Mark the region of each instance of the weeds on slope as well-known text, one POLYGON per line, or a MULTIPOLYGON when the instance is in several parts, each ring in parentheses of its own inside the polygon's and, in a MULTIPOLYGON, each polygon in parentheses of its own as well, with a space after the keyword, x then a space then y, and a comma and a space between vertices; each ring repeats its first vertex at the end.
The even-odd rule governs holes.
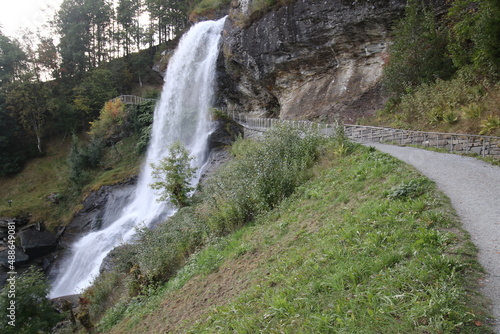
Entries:
POLYGON ((296 194, 267 215, 259 218, 254 227, 240 241, 259 246, 259 253, 268 253, 269 257, 260 267, 261 277, 255 280, 251 287, 234 300, 216 308, 194 326, 185 324, 188 333, 432 333, 492 333, 491 329, 484 325, 486 318, 480 300, 471 288, 479 269, 474 256, 475 250, 455 220, 447 200, 435 190, 433 184, 391 157, 375 151, 359 147, 355 153, 334 163, 323 165, 320 175, 299 188, 296 194), (272 242, 263 242, 269 236, 273 236, 272 242))
MULTIPOLYGON (((247 202, 234 200, 232 196, 258 195, 258 177, 247 182, 223 180, 215 176, 210 182, 227 182, 226 195, 230 205, 220 199, 217 206, 210 207, 202 200, 168 223, 181 230, 185 224, 175 222, 183 215, 204 218, 185 226, 197 226, 193 244, 174 237, 165 244, 159 236, 154 248, 145 248, 142 255, 124 256, 129 260, 127 280, 138 282, 148 276, 140 259, 147 256, 167 258, 161 248, 177 249, 183 254, 175 266, 178 270, 163 274, 171 278, 165 283, 156 276, 156 285, 146 279, 138 296, 131 299, 124 298, 108 310, 99 327, 102 332, 112 332, 267 333, 491 333, 481 298, 477 295, 475 281, 480 271, 475 259, 475 250, 455 220, 449 203, 428 180, 395 159, 369 148, 353 147, 347 153, 339 149, 339 141, 331 140, 317 145, 303 165, 300 180, 288 196, 274 196, 280 200, 267 202, 270 197, 261 197, 251 215, 241 215, 239 210, 248 209, 247 202), (210 210, 216 210, 225 223, 204 224, 210 216, 210 210), (232 185, 238 185, 249 191, 229 191, 232 185), (220 290, 221 281, 233 292, 220 290), (310 168, 318 152, 322 157, 310 168), (189 258, 186 253, 188 249, 195 252, 189 258)), ((256 152, 253 142, 239 141, 234 148, 237 161, 246 161, 248 152, 256 152)), ((220 175, 244 176, 223 170, 220 175)), ((150 234, 163 234, 167 226, 157 231, 150 234)), ((162 262, 159 269, 170 265, 162 262)), ((208 192, 205 196, 221 194, 208 192)))
POLYGON ((209 179, 193 200, 194 205, 182 209, 165 223, 153 230, 145 229, 139 231, 138 240, 135 244, 123 247, 114 254, 117 267, 123 277, 125 294, 116 291, 116 275, 107 274, 97 279, 93 286, 87 290, 86 294, 91 304, 90 309, 94 318, 98 319, 105 311, 108 306, 118 300, 128 301, 131 297, 147 294, 151 287, 160 285, 169 280, 185 263, 189 256, 202 247, 250 222, 253 218, 277 205, 307 179, 307 172, 317 157, 320 145, 324 140, 318 134, 287 127, 280 127, 266 133, 259 141, 239 140, 233 148, 234 159, 209 179), (114 281, 110 284, 100 283, 106 280, 114 281))

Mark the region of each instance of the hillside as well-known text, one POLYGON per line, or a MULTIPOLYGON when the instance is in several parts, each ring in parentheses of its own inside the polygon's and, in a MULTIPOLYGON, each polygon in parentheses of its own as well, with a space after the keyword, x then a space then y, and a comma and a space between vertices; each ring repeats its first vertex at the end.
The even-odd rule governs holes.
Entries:
MULTIPOLYGON (((475 258, 475 248, 461 228, 448 201, 432 183, 404 164, 375 150, 356 146, 350 154, 336 144, 330 143, 323 147, 318 161, 309 172, 310 178, 287 199, 273 209, 257 216, 243 227, 228 235, 211 240, 206 247, 199 248, 167 282, 152 286, 133 299, 126 298, 127 288, 116 290, 113 286, 125 284, 116 274, 106 275, 88 294, 91 303, 100 301, 93 310, 100 309, 104 316, 96 325, 101 333, 149 333, 153 332, 192 333, 260 332, 313 333, 405 332, 412 333, 445 332, 490 333, 484 300, 477 294, 477 280, 481 272, 475 258)), ((137 267, 132 267, 130 274, 137 278, 137 267)))
MULTIPOLYGON (((50 60, 26 52, 29 48, 0 34, 0 175, 0 212, 3 240, 1 246, 4 267, 0 271, 0 282, 7 284, 8 229, 23 217, 30 217, 13 229, 18 233, 15 256, 19 260, 18 291, 19 329, 0 323, 0 331, 80 332, 119 333, 400 333, 493 333, 488 301, 479 292, 484 269, 477 263, 477 251, 446 197, 428 179, 409 166, 375 150, 348 142, 342 130, 328 140, 313 132, 285 126, 268 131, 258 140, 239 137, 240 126, 230 121, 230 114, 330 123, 343 122, 421 130, 500 136, 500 7, 496 0, 392 0, 345 1, 339 0, 202 0, 188 3, 163 1, 155 11, 153 2, 138 2, 129 19, 137 18, 142 6, 151 12, 150 30, 124 22, 125 0, 119 0, 122 13, 112 13, 102 22, 91 17, 111 3, 96 0, 92 13, 77 21, 86 8, 79 2, 68 1, 56 19, 62 43, 57 46, 47 42, 50 60), (194 139, 210 144, 198 154, 228 162, 203 177, 192 197, 184 195, 182 202, 157 202, 149 181, 141 183, 146 192, 127 190, 111 211, 121 215, 125 201, 135 204, 133 218, 103 220, 112 189, 134 185, 149 142, 158 87, 172 73, 168 97, 157 110, 166 115, 153 138, 164 159, 172 132, 191 142, 195 128, 208 130, 194 139), (96 242, 88 242, 72 264, 91 276, 99 272, 91 286, 83 290, 77 305, 60 299, 49 305, 47 277, 26 268, 33 263, 47 273, 62 253, 28 252, 26 235, 50 235, 52 252, 59 247, 68 251, 74 239, 98 230, 100 240, 117 242, 105 251, 96 242), (181 33, 194 22, 226 16, 210 33, 214 39, 202 38, 183 50, 193 59, 165 72, 181 33), (129 107, 113 97, 133 92, 152 101, 129 107), (210 131, 215 123, 227 136, 213 145, 210 131), (107 228, 117 221, 136 223, 112 235, 107 228), (38 75, 42 69, 52 72, 52 80, 42 81, 38 75), (83 44, 81 35, 68 33, 93 31, 83 44), (211 66, 205 58, 199 50, 210 51, 211 66), (200 111, 204 126, 193 125, 200 111), (84 263, 87 259, 95 260, 93 272, 84 263), (28 312, 37 301, 43 301, 43 307, 28 312), (187 74, 206 67, 203 76, 187 74), (189 84, 179 84, 185 77, 194 79, 189 84), (169 108, 180 101, 174 115, 169 108), (127 201, 132 195, 145 201, 127 201), (152 202, 163 209, 149 209, 152 202)), ((68 273, 84 276, 59 264, 51 277, 68 273)), ((7 305, 8 287, 0 290, 0 306, 7 305)), ((151 176, 162 166, 152 162, 151 176)), ((59 295, 77 292, 74 285, 59 295)), ((178 177, 179 183, 188 184, 187 177, 178 177)))

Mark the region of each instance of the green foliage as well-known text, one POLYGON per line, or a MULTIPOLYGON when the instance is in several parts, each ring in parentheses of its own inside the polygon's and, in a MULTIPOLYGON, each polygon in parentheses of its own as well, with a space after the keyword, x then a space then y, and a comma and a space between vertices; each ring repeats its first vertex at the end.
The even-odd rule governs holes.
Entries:
POLYGON ((139 237, 139 242, 134 246, 137 254, 135 258, 140 269, 141 274, 145 275, 148 283, 160 282, 164 282, 174 274, 184 263, 188 255, 193 253, 196 248, 202 245, 207 232, 207 227, 205 223, 197 218, 193 210, 189 208, 184 208, 177 214, 169 219, 167 223, 163 224, 152 230, 145 228, 140 230, 139 237))
POLYGON ((3 108, 0 105, 0 177, 13 174, 19 171, 26 158, 26 150, 22 142, 22 138, 19 134, 20 130, 16 122, 8 113, 4 112, 3 108))
POLYGON ((211 111, 211 115, 213 120, 218 120, 229 121, 231 118, 225 113, 221 110, 216 108, 212 108, 211 111))
MULTIPOLYGON (((479 103, 484 95, 480 85, 475 85, 460 74, 456 79, 446 81, 438 79, 434 84, 423 84, 415 89, 411 92, 402 96, 400 105, 396 108, 408 118, 424 120, 429 124, 434 124, 446 121, 445 117, 446 114, 460 109, 461 107, 479 103)), ((453 113, 446 117, 454 121, 453 113)))
POLYGON ((451 22, 449 51, 455 65, 460 68, 464 68, 471 66, 475 71, 488 76, 497 76, 500 69, 500 4, 495 0, 482 0, 478 1, 468 0, 458 0, 452 2, 448 15, 451 22))
POLYGON ((169 146, 169 154, 156 165, 152 164, 153 171, 152 174, 154 178, 158 180, 150 185, 151 189, 160 190, 160 194, 159 201, 164 201, 168 200, 177 207, 181 208, 189 204, 189 193, 194 189, 189 185, 196 172, 196 168, 191 168, 190 163, 193 159, 185 147, 180 142, 176 142, 169 146))
POLYGON ((38 151, 42 153, 41 140, 45 133, 46 121, 55 108, 55 104, 48 85, 38 81, 32 81, 30 77, 26 77, 21 80, 15 81, 9 85, 6 94, 6 103, 7 107, 25 130, 36 137, 38 151))
POLYGON ((90 123, 91 127, 89 132, 90 138, 95 138, 106 139, 112 136, 116 133, 119 132, 119 128, 123 126, 127 119, 127 114, 125 106, 120 100, 111 100, 106 102, 101 110, 98 120, 90 123))
POLYGON ((0 33, 0 87, 6 84, 11 82, 20 75, 21 71, 25 66, 25 61, 27 60, 27 56, 21 47, 18 41, 12 40, 6 36, 0 33))
POLYGON ((444 31, 439 27, 435 21, 433 9, 427 7, 419 0, 409 0, 406 10, 405 17, 398 22, 394 29, 394 41, 389 50, 390 54, 389 61, 384 70, 384 84, 388 92, 397 96, 403 94, 406 89, 418 86, 423 83, 431 83, 437 78, 448 79, 454 72, 451 61, 447 56, 447 37, 444 31))
POLYGON ((407 182, 404 182, 392 188, 389 192, 387 196, 388 198, 393 200, 398 199, 413 199, 418 197, 425 193, 425 191, 430 187, 429 180, 421 178, 419 179, 414 179, 407 182))
POLYGON ((43 273, 39 271, 31 269, 25 273, 16 277, 15 284, 15 296, 9 297, 9 292, 8 285, 1 290, 0 295, 0 307, 4 313, 10 305, 11 301, 15 301, 15 326, 8 325, 10 320, 4 315, 0 325, 1 333, 10 334, 34 334, 42 332, 49 332, 57 322, 63 320, 63 316, 57 313, 46 296, 48 295, 50 287, 43 273))
POLYGON ((211 200, 207 204, 207 215, 206 219, 214 231, 223 232, 231 231, 249 221, 260 213, 273 207, 293 192, 295 188, 305 180, 306 176, 305 172, 316 158, 319 145, 321 141, 319 135, 312 133, 304 133, 300 130, 287 127, 281 127, 267 132, 261 140, 251 143, 236 142, 233 154, 237 154, 236 159, 223 168, 220 173, 209 180, 204 191, 211 200))
POLYGON ((116 88, 114 74, 110 71, 105 69, 97 68, 87 73, 81 83, 74 88, 75 95, 74 102, 75 108, 89 119, 93 119, 97 117, 100 111, 106 102, 118 95, 116 88))
POLYGON ((231 0, 201 0, 196 4, 191 12, 191 15, 206 15, 212 13, 225 7, 225 6, 229 6, 231 0))
POLYGON ((102 139, 98 137, 94 138, 86 145, 82 144, 78 139, 76 135, 73 135, 71 149, 67 159, 69 170, 69 179, 73 192, 78 193, 82 188, 90 179, 90 174, 89 169, 96 167, 100 163, 100 159, 104 143, 102 139))
POLYGON ((122 278, 118 272, 114 271, 110 271, 102 274, 92 282, 92 287, 86 290, 83 296, 89 300, 89 310, 91 317, 95 319, 99 315, 116 302, 119 297, 119 293, 117 293, 117 288, 122 282, 122 278))
POLYGON ((153 120, 154 110, 156 105, 156 101, 147 101, 133 109, 129 116, 128 120, 133 128, 135 133, 137 133, 139 136, 136 146, 137 153, 143 153, 146 149, 149 143, 153 120))
POLYGON ((479 133, 483 135, 490 134, 496 130, 500 129, 500 117, 491 115, 487 117, 487 118, 481 125, 482 131, 479 133))
POLYGON ((86 168, 85 158, 79 146, 77 137, 74 134, 72 144, 70 152, 67 159, 69 170, 69 180, 75 191, 79 191, 88 180, 89 177, 86 168))

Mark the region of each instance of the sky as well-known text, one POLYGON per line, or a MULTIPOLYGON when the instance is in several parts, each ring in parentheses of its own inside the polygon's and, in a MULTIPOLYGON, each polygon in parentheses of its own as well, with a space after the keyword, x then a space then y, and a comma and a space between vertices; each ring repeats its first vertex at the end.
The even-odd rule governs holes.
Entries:
POLYGON ((53 13, 58 9, 63 0, 0 0, 0 23, 3 34, 9 37, 19 38, 21 35, 20 30, 27 28, 34 31, 53 17, 53 13))

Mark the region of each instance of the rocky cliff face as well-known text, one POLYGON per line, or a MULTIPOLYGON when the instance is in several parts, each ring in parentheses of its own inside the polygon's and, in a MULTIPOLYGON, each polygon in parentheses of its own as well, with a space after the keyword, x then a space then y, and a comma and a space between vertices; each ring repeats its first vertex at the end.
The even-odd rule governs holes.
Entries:
POLYGON ((278 116, 284 119, 307 119, 330 120, 341 117, 345 122, 353 122, 362 115, 369 114, 382 106, 384 101, 380 83, 383 66, 386 59, 391 27, 394 21, 403 16, 406 0, 298 0, 266 14, 248 26, 242 26, 239 18, 246 16, 253 0, 234 0, 224 31, 223 42, 224 65, 227 76, 220 78, 220 103, 230 111, 242 111, 264 116, 278 116))

